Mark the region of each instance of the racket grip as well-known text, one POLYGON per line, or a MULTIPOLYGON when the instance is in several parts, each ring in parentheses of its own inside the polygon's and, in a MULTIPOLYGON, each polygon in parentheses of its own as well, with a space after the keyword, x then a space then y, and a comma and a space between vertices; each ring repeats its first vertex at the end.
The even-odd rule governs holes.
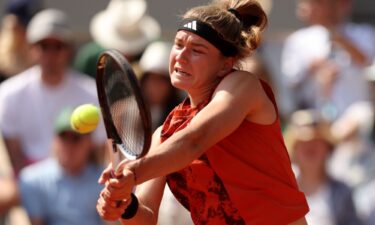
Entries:
POLYGON ((121 161, 121 154, 117 147, 115 143, 112 139, 109 139, 108 142, 109 147, 111 151, 110 152, 110 160, 112 164, 112 169, 111 173, 112 177, 116 177, 115 174, 115 170, 116 172, 117 168, 121 161))

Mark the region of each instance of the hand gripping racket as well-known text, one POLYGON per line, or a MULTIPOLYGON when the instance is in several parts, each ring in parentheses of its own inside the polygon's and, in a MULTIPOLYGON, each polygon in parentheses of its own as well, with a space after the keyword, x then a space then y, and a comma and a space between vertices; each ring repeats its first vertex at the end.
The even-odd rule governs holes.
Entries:
POLYGON ((111 156, 112 166, 115 171, 121 160, 121 154, 130 160, 134 160, 143 156, 147 153, 151 142, 151 124, 150 113, 143 99, 142 94, 135 75, 131 66, 124 56, 116 50, 107 50, 102 53, 98 60, 96 81, 98 97, 108 139, 111 145, 111 156))

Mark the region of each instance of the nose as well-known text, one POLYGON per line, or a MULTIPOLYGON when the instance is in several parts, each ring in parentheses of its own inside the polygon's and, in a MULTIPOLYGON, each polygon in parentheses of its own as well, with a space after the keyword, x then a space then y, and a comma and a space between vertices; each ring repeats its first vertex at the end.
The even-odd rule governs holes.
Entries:
POLYGON ((188 52, 188 51, 186 47, 184 47, 180 49, 176 55, 176 60, 179 62, 185 62, 185 64, 188 60, 188 56, 187 58, 188 52))

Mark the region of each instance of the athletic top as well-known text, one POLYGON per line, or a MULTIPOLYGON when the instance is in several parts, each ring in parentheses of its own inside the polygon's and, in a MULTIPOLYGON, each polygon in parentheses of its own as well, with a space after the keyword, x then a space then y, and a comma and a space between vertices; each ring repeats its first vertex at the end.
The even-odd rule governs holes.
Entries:
MULTIPOLYGON (((219 225, 223 224, 282 225, 291 223, 304 216, 308 211, 308 206, 304 194, 298 190, 297 183, 291 168, 291 163, 281 133, 279 118, 269 125, 261 125, 244 120, 240 126, 231 134, 210 148, 200 157, 183 169, 167 176, 167 182, 171 190, 180 203, 189 210, 195 224, 212 224, 219 225)), ((186 127, 197 113, 208 104, 208 100, 195 108, 191 108, 188 98, 172 111, 163 125, 161 136, 163 142, 174 133, 186 127)), ((277 109, 276 103, 271 88, 262 80, 262 87, 277 109)))

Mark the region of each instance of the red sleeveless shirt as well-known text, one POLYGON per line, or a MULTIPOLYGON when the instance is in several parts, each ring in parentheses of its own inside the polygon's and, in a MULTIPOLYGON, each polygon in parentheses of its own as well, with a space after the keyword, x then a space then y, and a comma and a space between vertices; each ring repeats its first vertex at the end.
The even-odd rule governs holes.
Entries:
MULTIPOLYGON (((263 125, 252 123, 246 120, 232 133, 207 150, 200 158, 195 160, 185 168, 167 176, 167 182, 172 192, 180 203, 190 211, 194 223, 198 225, 222 225, 226 224, 235 225, 249 224, 260 225, 286 225, 304 216, 309 211, 304 194, 298 190, 297 184, 291 168, 290 160, 282 136, 278 118, 273 124, 263 125)), ((172 111, 164 123, 160 140, 164 141, 177 131, 187 127, 192 118, 209 102, 204 102, 195 108, 191 108, 188 99, 172 111)), ((263 88, 277 109, 275 100, 271 89, 266 83, 262 82, 263 88)))

